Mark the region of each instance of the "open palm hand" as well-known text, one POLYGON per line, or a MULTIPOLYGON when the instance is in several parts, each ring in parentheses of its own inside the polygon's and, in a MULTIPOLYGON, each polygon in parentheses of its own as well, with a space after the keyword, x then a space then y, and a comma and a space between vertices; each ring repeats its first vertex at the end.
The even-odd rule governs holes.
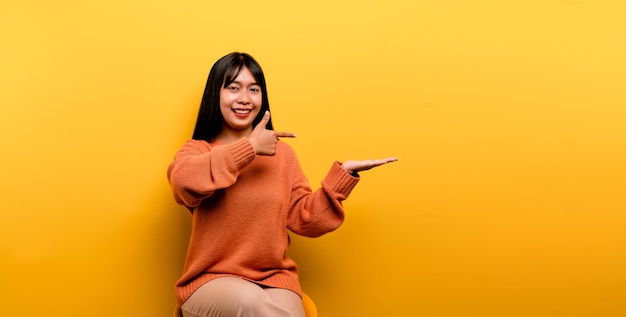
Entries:
POLYGON ((353 172, 357 172, 371 169, 378 166, 397 161, 398 159, 395 157, 388 157, 390 158, 379 159, 357 160, 350 160, 343 162, 342 166, 346 171, 353 172))

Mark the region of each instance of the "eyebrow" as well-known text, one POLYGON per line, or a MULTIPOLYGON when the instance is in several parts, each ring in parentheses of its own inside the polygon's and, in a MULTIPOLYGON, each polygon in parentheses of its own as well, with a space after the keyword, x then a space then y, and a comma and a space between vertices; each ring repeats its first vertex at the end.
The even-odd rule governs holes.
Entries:
MULTIPOLYGON (((240 85, 243 84, 239 81, 235 80, 230 83, 235 83, 240 85)), ((251 83, 251 85, 255 85, 260 86, 260 84, 256 82, 252 82, 254 83, 251 83)))

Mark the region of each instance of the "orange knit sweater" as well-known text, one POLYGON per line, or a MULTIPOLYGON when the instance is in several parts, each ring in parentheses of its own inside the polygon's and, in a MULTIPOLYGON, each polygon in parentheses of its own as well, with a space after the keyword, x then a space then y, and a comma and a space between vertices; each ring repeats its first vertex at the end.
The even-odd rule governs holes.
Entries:
POLYGON ((168 177, 176 202, 188 208, 192 215, 192 231, 182 277, 176 282, 176 295, 179 303, 183 303, 195 290, 208 281, 223 276, 238 276, 266 286, 288 289, 301 294, 295 261, 286 256, 289 245, 288 229, 297 234, 309 237, 317 237, 336 229, 342 224, 344 217, 342 201, 346 199, 359 180, 343 170, 338 162, 334 163, 317 191, 312 190, 291 147, 283 142, 278 142, 275 156, 257 156, 249 140, 245 138, 230 144, 192 140, 187 141, 177 154, 168 169, 168 177))

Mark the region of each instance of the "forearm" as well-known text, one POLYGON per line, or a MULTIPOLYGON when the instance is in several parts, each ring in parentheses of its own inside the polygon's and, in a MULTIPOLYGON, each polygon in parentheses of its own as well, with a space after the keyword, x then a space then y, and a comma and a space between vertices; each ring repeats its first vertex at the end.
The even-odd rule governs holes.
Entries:
POLYGON ((235 183, 242 168, 250 163, 254 158, 254 150, 246 139, 235 143, 209 148, 200 148, 196 142, 186 144, 178 153, 168 169, 168 178, 174 194, 176 201, 187 206, 195 207, 204 199, 212 195, 215 190, 228 187, 235 183))

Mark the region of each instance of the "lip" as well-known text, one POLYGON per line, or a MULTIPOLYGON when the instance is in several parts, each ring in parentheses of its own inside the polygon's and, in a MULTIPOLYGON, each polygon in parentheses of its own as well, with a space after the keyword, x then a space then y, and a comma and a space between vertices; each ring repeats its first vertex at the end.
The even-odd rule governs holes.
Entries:
POLYGON ((234 115, 239 118, 245 118, 249 117, 252 112, 252 109, 240 108, 233 108, 231 109, 234 115))

